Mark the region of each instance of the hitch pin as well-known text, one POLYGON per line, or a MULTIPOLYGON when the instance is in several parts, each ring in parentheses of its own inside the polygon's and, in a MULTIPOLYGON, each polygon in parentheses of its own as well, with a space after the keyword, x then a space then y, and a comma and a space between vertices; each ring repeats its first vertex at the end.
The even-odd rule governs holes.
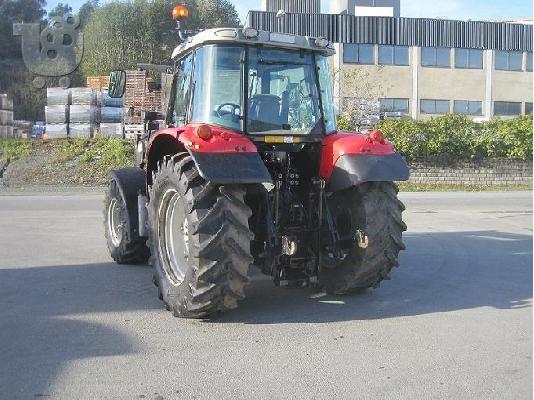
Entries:
POLYGON ((369 243, 369 239, 368 238, 363 231, 359 230, 357 230, 356 233, 355 238, 360 248, 364 249, 368 248, 369 243))

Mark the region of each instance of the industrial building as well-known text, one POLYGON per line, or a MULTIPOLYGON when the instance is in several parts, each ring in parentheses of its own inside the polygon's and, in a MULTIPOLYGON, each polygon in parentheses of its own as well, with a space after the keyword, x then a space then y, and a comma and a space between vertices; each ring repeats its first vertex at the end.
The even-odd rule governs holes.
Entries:
POLYGON ((295 34, 326 37, 334 43, 337 49, 333 62, 336 104, 339 111, 353 97, 350 88, 363 84, 349 79, 353 75, 375 85, 370 97, 379 100, 382 115, 402 115, 422 119, 450 112, 464 113, 477 120, 489 119, 495 116, 515 116, 532 112, 532 20, 511 22, 475 21, 464 21, 424 18, 401 18, 400 0, 336 0, 331 3, 332 14, 322 14, 309 11, 320 9, 320 1, 290 0, 263 0, 262 11, 250 11, 247 24, 255 28, 295 34), (286 11, 276 14, 277 9, 286 11))

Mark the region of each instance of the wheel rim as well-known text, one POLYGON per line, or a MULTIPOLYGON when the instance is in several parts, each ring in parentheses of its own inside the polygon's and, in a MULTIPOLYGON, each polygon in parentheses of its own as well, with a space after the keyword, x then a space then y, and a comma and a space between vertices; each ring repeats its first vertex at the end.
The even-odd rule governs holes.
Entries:
POLYGON ((189 233, 188 224, 182 200, 178 192, 174 189, 170 189, 163 194, 158 213, 158 226, 159 250, 164 269, 173 283, 177 285, 183 281, 189 256, 189 233))
POLYGON ((115 247, 119 247, 122 239, 122 235, 123 229, 121 215, 121 208, 119 203, 116 198, 113 198, 110 203, 108 207, 108 232, 111 239, 112 243, 115 247))

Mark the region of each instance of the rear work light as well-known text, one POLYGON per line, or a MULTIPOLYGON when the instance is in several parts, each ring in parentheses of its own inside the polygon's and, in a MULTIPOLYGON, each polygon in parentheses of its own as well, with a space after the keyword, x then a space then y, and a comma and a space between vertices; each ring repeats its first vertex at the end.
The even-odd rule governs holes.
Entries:
POLYGON ((324 48, 328 47, 329 43, 328 39, 321 37, 317 38, 316 37, 315 44, 318 47, 324 48))
POLYGON ((253 39, 258 37, 259 36, 259 32, 258 30, 254 28, 249 27, 244 29, 243 30, 243 35, 248 39, 253 39))
POLYGON ((199 125, 196 131, 196 135, 200 138, 206 141, 208 141, 213 135, 213 133, 211 127, 207 125, 203 124, 199 125))

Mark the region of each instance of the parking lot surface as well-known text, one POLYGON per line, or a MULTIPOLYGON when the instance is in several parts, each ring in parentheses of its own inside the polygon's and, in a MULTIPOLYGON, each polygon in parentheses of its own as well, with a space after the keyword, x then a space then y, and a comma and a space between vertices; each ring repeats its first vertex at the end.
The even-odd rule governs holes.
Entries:
POLYGON ((408 208, 404 215, 409 228, 404 238, 408 249, 401 256, 401 265, 379 289, 347 297, 321 296, 316 288, 288 289, 274 287, 268 278, 254 273, 246 298, 237 310, 207 322, 177 319, 164 309, 151 280, 152 272, 149 266, 120 266, 112 263, 106 250, 102 222, 102 194, 65 194, 0 195, 0 399, 292 399, 532 399, 532 194, 528 192, 496 193, 409 193, 400 195, 408 208))

